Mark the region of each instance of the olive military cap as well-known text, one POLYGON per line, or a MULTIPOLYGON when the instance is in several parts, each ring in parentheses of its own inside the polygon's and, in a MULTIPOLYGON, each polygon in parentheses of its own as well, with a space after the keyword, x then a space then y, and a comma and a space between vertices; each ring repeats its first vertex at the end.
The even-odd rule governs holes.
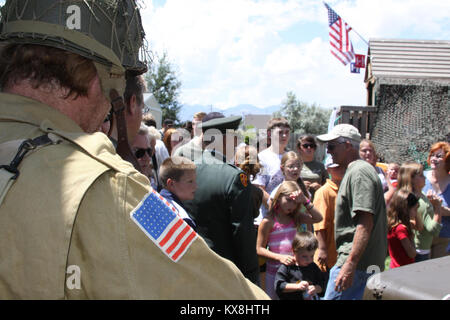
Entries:
POLYGON ((202 121, 202 128, 203 132, 209 129, 217 129, 224 133, 229 129, 236 130, 241 122, 242 118, 241 116, 235 116, 225 117, 222 113, 216 112, 211 112, 204 117, 202 121))

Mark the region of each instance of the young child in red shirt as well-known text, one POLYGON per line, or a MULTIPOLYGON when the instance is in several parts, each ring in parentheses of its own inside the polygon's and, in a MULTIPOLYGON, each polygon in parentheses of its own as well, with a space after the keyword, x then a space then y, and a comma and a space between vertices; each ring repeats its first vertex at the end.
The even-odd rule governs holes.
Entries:
POLYGON ((416 220, 418 204, 418 198, 411 192, 405 189, 400 189, 395 192, 390 203, 387 214, 388 216, 388 244, 389 254, 391 258, 390 268, 394 268, 413 263, 416 255, 416 251, 414 243, 414 235, 412 229, 411 220, 416 220))

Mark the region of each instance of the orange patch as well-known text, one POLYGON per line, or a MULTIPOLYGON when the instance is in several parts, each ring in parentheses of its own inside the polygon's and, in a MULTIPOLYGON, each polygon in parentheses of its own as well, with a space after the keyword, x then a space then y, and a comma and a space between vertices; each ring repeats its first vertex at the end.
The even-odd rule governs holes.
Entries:
POLYGON ((248 185, 248 178, 246 174, 242 173, 241 172, 240 177, 241 183, 245 186, 243 187, 247 187, 248 185))

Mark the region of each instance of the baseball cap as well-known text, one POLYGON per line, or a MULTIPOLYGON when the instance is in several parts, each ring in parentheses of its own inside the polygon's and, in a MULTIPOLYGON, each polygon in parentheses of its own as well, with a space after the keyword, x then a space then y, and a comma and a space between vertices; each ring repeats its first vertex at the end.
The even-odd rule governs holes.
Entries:
POLYGON ((361 141, 361 136, 357 128, 349 124, 340 124, 333 127, 333 129, 329 133, 317 136, 316 138, 320 141, 322 142, 326 142, 338 139, 340 137, 342 137, 350 139, 359 142, 361 141))

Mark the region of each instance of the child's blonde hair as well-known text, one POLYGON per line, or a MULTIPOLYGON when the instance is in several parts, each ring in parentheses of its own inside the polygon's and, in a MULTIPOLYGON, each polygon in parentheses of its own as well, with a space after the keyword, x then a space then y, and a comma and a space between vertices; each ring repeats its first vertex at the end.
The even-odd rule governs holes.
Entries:
POLYGON ((302 167, 303 165, 303 159, 297 153, 293 151, 289 151, 284 154, 281 159, 281 167, 283 167, 283 171, 285 166, 285 165, 287 161, 292 160, 300 161, 302 167))
MULTIPOLYGON (((298 184, 294 181, 284 181, 280 186, 277 191, 270 206, 268 214, 273 217, 274 217, 275 213, 279 206, 278 202, 281 197, 284 196, 288 196, 292 193, 296 191, 301 190, 298 184)), ((297 219, 298 220, 296 215, 302 205, 300 202, 291 215, 297 223, 297 219)))
MULTIPOLYGON (((283 171, 284 171, 285 163, 290 160, 296 160, 300 161, 302 168, 304 163, 303 160, 299 154, 293 151, 289 151, 284 154, 281 160, 281 166, 283 171)), ((301 190, 305 195, 307 198, 309 194, 305 185, 301 177, 299 176, 298 180, 297 178, 297 183, 301 190)))

